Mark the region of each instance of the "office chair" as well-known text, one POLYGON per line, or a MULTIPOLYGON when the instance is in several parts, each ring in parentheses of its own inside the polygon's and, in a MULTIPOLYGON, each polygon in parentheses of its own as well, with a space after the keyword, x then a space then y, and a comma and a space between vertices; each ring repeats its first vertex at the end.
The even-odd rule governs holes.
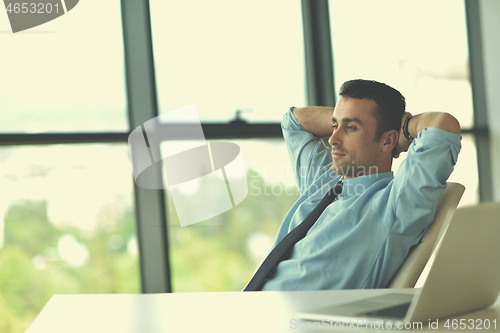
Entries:
POLYGON ((409 254, 399 269, 395 274, 387 286, 387 288, 413 288, 437 245, 445 229, 445 227, 450 221, 466 187, 458 183, 448 182, 445 190, 439 200, 434 220, 426 231, 419 243, 413 246, 410 250, 409 254))

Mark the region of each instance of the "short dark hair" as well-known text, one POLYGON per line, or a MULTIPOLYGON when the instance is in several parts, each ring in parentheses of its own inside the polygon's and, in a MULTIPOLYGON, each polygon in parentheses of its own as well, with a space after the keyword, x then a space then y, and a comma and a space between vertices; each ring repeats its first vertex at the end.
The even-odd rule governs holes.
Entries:
POLYGON ((374 100, 377 105, 377 111, 374 115, 377 122, 376 133, 375 139, 379 141, 383 133, 393 129, 399 131, 401 126, 401 120, 405 112, 406 103, 403 95, 397 90, 383 83, 371 80, 355 79, 343 83, 339 91, 339 95, 353 98, 362 99, 366 98, 374 100))

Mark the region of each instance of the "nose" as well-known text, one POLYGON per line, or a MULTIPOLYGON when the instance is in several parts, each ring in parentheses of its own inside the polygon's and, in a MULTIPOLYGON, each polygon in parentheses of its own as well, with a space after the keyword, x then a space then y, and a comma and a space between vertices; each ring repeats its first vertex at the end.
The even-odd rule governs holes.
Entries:
POLYGON ((331 135, 328 140, 328 143, 332 146, 339 146, 342 144, 341 135, 341 131, 338 129, 334 129, 332 134, 331 135))

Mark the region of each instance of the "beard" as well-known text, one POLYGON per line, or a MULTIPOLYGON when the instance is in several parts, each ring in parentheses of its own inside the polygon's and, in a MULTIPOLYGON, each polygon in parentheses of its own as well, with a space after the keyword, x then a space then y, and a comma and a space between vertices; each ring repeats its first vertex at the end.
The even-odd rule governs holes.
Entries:
POLYGON ((370 160, 362 161, 358 161, 354 159, 347 158, 347 154, 343 159, 339 160, 333 159, 332 166, 332 171, 338 174, 348 178, 352 178, 374 173, 378 173, 378 168, 374 160, 370 160))

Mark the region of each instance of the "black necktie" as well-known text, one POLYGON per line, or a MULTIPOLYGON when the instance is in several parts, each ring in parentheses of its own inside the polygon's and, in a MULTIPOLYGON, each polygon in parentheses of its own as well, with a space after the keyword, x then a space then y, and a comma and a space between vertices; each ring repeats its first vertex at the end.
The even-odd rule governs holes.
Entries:
POLYGON ((297 226, 283 238, 269 254, 255 273, 253 277, 243 291, 260 291, 270 274, 282 260, 286 259, 286 255, 291 253, 291 250, 296 243, 303 238, 325 209, 342 191, 342 183, 340 180, 323 198, 310 214, 297 226))

